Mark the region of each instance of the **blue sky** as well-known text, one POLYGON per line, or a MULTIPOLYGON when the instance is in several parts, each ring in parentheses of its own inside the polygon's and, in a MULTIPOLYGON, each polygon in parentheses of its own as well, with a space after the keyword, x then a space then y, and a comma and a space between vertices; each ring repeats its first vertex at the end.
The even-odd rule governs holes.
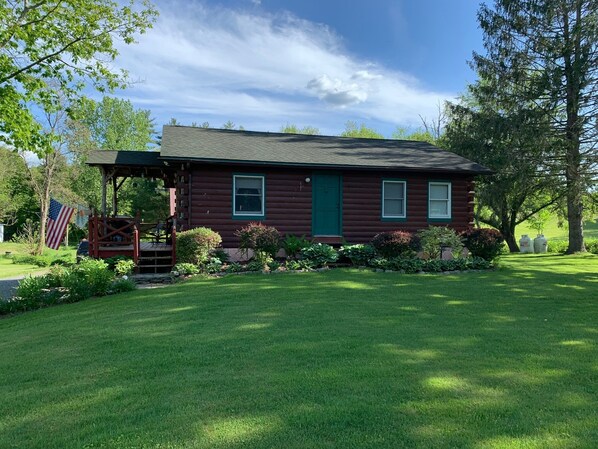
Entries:
POLYGON ((213 1, 158 1, 157 5, 161 14, 154 28, 140 37, 138 45, 120 46, 121 54, 115 64, 128 70, 134 83, 132 87, 117 94, 129 99, 138 107, 151 110, 158 126, 174 117, 184 124, 209 122, 212 127, 219 127, 229 120, 250 130, 277 131, 286 123, 315 126, 324 134, 339 134, 348 120, 364 123, 389 137, 397 126, 414 128, 420 125, 420 115, 430 119, 436 117, 438 104, 456 98, 475 77, 467 63, 473 50, 482 50, 482 40, 476 21, 477 1, 469 0, 371 0, 353 8, 351 2, 332 0, 245 0, 213 1))

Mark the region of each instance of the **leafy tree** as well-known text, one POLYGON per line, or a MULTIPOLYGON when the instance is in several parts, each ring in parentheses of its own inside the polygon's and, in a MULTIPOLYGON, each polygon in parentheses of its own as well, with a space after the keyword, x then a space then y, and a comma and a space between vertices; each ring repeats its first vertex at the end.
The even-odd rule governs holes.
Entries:
POLYGON ((25 166, 27 175, 27 181, 34 195, 39 211, 39 238, 36 253, 41 254, 44 248, 46 240, 46 232, 50 201, 52 197, 59 197, 63 200, 71 196, 72 191, 67 181, 68 171, 68 160, 66 130, 67 115, 64 108, 59 108, 55 113, 45 113, 46 124, 44 128, 45 135, 49 137, 52 145, 51 151, 41 154, 39 162, 31 160, 29 152, 19 151, 25 166))
POLYGON ((24 161, 13 151, 0 146, 0 223, 5 223, 5 237, 8 239, 24 224, 27 219, 36 219, 38 211, 35 203, 32 199, 33 193, 27 181, 26 169, 24 161))
POLYGON ((67 103, 72 103, 80 98, 84 87, 90 85, 101 91, 124 86, 127 73, 115 71, 111 64, 118 54, 116 41, 133 44, 136 33, 142 33, 151 27, 157 16, 157 10, 146 0, 119 3, 113 0, 23 1, 0 0, 0 140, 18 149, 33 151, 41 155, 54 149, 55 138, 35 119, 32 104, 46 113, 54 113, 66 99, 67 103))
MULTIPOLYGON (((91 150, 110 150, 145 151, 153 148, 154 124, 149 110, 135 109, 130 101, 116 98, 105 97, 99 102, 85 100, 73 113, 78 119, 69 121, 69 148, 73 155, 72 176, 73 188, 89 207, 97 210, 101 209, 101 176, 97 167, 90 167, 85 164, 91 150)), ((144 219, 151 221, 158 221, 168 215, 168 206, 167 193, 163 187, 162 181, 145 178, 127 179, 119 190, 119 211, 133 215, 138 211, 142 211, 144 219)), ((107 190, 111 195, 111 185, 107 190)))
POLYGON ((434 144, 436 143, 436 138, 428 131, 424 129, 419 128, 414 131, 410 132, 407 128, 401 127, 397 127, 392 136, 393 139, 404 140, 411 140, 431 143, 434 144))
POLYGON ((303 128, 299 128, 297 125, 287 123, 286 125, 281 127, 280 130, 281 133, 299 134, 310 135, 319 135, 320 133, 318 128, 310 126, 304 126, 303 128))
POLYGON ((345 130, 339 135, 342 137, 367 138, 380 139, 384 139, 383 135, 375 131, 374 129, 366 127, 366 125, 362 123, 359 125, 353 121, 348 121, 345 125, 345 130))
POLYGON ((549 194, 555 190, 556 177, 541 174, 541 170, 552 143, 546 140, 544 130, 537 127, 537 121, 530 110, 521 110, 508 112, 496 110, 491 103, 478 104, 470 98, 465 102, 447 105, 448 121, 440 145, 454 152, 484 165, 494 170, 495 175, 479 177, 476 184, 476 203, 475 212, 476 220, 494 227, 500 231, 512 252, 519 250, 515 236, 515 227, 539 211, 553 204, 558 198, 549 194))
POLYGON ((474 53, 473 65, 486 83, 478 85, 479 97, 493 98, 506 108, 533 102, 544 114, 540 121, 549 119, 551 126, 548 132, 561 142, 545 163, 560 172, 565 180, 564 190, 566 198, 569 229, 569 246, 567 252, 584 251, 583 230, 583 198, 589 187, 596 180, 592 178, 598 159, 596 147, 598 139, 598 128, 596 120, 598 109, 598 7, 598 0, 496 0, 493 7, 482 5, 478 13, 479 23, 484 35, 485 55, 474 53))

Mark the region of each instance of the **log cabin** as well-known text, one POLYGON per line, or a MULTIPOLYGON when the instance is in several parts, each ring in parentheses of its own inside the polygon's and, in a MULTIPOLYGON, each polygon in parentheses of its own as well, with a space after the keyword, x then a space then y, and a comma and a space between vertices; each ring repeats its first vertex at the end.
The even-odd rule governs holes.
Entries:
POLYGON ((169 269, 175 261, 176 232, 200 226, 208 227, 220 233, 224 247, 232 251, 239 246, 235 231, 253 221, 276 227, 283 234, 292 234, 331 244, 369 242, 376 233, 398 229, 414 231, 433 225, 449 226, 460 232, 473 224, 475 176, 492 173, 489 169, 453 153, 424 142, 401 140, 352 138, 214 129, 164 125, 160 152, 96 151, 91 154, 87 163, 102 170, 102 212, 91 217, 89 228, 90 254, 95 257, 110 257, 118 254, 129 255, 147 271, 169 269), (118 190, 126 178, 144 176, 161 179, 170 191, 170 216, 160 224, 145 224, 142 217, 123 217, 118 215, 118 190), (110 217, 107 208, 107 187, 110 183, 113 194, 110 217), (143 243, 149 235, 154 240, 143 243))

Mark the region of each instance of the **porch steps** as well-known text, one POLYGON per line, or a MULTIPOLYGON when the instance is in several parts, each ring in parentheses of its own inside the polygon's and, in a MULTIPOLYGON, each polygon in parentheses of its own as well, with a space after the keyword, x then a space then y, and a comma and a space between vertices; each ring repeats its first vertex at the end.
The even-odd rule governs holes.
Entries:
POLYGON ((169 273, 173 267, 171 249, 155 248, 142 248, 139 255, 138 264, 138 273, 143 274, 148 274, 169 273))

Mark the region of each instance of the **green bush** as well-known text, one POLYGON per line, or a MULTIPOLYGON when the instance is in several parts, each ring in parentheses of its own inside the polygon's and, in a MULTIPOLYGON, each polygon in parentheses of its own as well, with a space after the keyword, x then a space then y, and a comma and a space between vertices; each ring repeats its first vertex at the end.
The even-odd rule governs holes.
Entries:
POLYGON ((315 267, 320 267, 327 266, 327 264, 335 262, 338 258, 338 254, 336 250, 331 246, 327 244, 320 243, 316 243, 311 245, 308 247, 301 250, 300 255, 300 259, 308 261, 315 267))
POLYGON ((201 265, 207 262, 210 252, 216 249, 221 243, 221 238, 218 233, 208 228, 203 227, 199 227, 190 230, 181 232, 177 234, 176 256, 178 262, 185 263, 190 263, 196 265, 201 265))
POLYGON ((586 239, 585 242, 586 250, 591 253, 596 254, 598 255, 598 239, 586 239))
POLYGON ((566 240, 555 240, 553 241, 549 240, 547 246, 547 252, 552 253, 563 253, 567 250, 568 246, 568 241, 566 240))
POLYGON ((235 234, 240 240, 239 247, 242 253, 247 255, 250 249, 256 254, 263 253, 275 258, 277 253, 281 246, 281 236, 279 232, 275 227, 267 226, 261 223, 253 222, 236 231, 235 234))
POLYGON ((501 233, 497 229, 481 228, 472 228, 461 233, 463 240, 463 242, 471 254, 476 257, 480 257, 485 259, 491 261, 500 255, 503 249, 504 243, 504 239, 501 233))
POLYGON ((21 280, 16 290, 15 298, 12 305, 14 308, 13 312, 31 310, 56 303, 60 295, 56 290, 50 287, 48 276, 28 276, 21 280))
POLYGON ((283 248, 287 257, 292 258, 297 258, 301 250, 311 245, 311 242, 304 236, 299 237, 290 234, 286 235, 282 243, 283 248))
POLYGON ((275 271, 279 269, 282 265, 283 264, 275 260, 273 260, 267 264, 267 268, 268 267, 270 271, 275 271))
POLYGON ((255 272, 257 272, 265 270, 267 266, 262 261, 256 260, 251 260, 251 261, 244 265, 244 271, 255 272))
POLYGON ((236 273, 244 271, 244 266, 236 262, 234 262, 229 264, 223 270, 227 273, 236 273))
MULTIPOLYGON (((568 247, 568 240, 548 240, 547 251, 550 253, 565 253, 568 247)), ((590 238, 584 240, 586 251, 594 254, 598 254, 598 239, 590 238)))
POLYGON ((406 273, 416 273, 424 270, 425 266, 425 261, 417 258, 407 257, 396 257, 388 260, 387 264, 385 269, 389 269, 395 271, 402 271, 406 273))
POLYGON ((418 233, 421 243, 421 248, 426 258, 431 259, 437 259, 441 257, 441 247, 450 247, 454 257, 460 257, 463 250, 463 245, 462 240, 453 229, 447 227, 437 226, 430 226, 429 228, 421 230, 418 233))
POLYGON ((122 255, 118 255, 116 256, 111 257, 104 259, 103 259, 107 264, 109 269, 113 271, 114 271, 118 263, 122 261, 133 260, 131 257, 122 255))
POLYGON ((195 265, 191 263, 178 263, 173 267, 172 271, 177 273, 180 275, 194 275, 199 273, 199 268, 195 265))
POLYGON ((114 271, 117 276, 127 276, 133 273, 133 272, 135 268, 135 264, 133 260, 129 259, 125 260, 119 260, 116 264, 114 268, 114 271))
POLYGON ((87 286, 89 290, 90 296, 103 296, 107 294, 114 278, 113 272, 109 270, 108 265, 104 260, 86 259, 76 266, 73 271, 87 286))
POLYGON ((314 267, 310 260, 287 260, 285 263, 285 268, 288 270, 309 270, 313 268, 314 267))
POLYGON ((48 267, 52 264, 52 259, 48 257, 43 256, 27 255, 16 254, 11 257, 12 263, 17 264, 27 264, 34 265, 40 267, 48 267))
POLYGON ((205 272, 210 274, 217 273, 218 273, 222 271, 223 262, 219 259, 216 257, 210 257, 208 261, 205 265, 204 268, 205 272))
POLYGON ((63 291, 62 302, 72 303, 84 300, 92 296, 92 291, 87 284, 85 280, 85 276, 81 273, 75 270, 71 271, 66 271, 61 278, 61 287, 63 287, 63 291))
POLYGON ((371 245, 358 244, 354 245, 350 245, 342 246, 339 251, 339 257, 344 257, 350 260, 353 265, 360 266, 368 266, 371 260, 377 258, 377 250, 371 245))
POLYGON ((137 285, 133 281, 129 279, 119 278, 114 281, 110 287, 110 294, 114 294, 132 291, 137 289, 137 285))
POLYGON ((397 230, 395 231, 385 232, 377 234, 372 240, 371 244, 381 256, 385 258, 402 257, 413 257, 418 246, 417 238, 412 233, 404 231, 397 230))

